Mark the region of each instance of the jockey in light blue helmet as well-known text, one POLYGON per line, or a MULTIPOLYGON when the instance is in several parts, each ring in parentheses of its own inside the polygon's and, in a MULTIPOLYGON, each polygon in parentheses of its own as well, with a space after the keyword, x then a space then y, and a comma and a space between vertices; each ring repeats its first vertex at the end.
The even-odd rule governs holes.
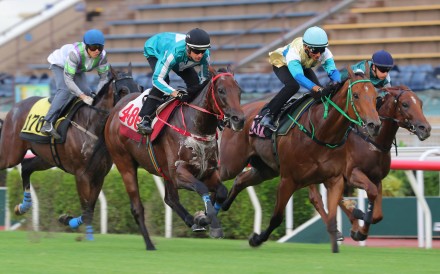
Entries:
MULTIPOLYGON (((313 50, 319 48, 326 49, 324 48, 328 46, 328 38, 326 32, 322 29, 320 27, 314 26, 315 27, 311 27, 306 30, 303 36, 303 42, 307 47, 308 45, 313 54, 314 53, 318 50, 313 50)), ((322 52, 324 51, 323 49, 322 52)))

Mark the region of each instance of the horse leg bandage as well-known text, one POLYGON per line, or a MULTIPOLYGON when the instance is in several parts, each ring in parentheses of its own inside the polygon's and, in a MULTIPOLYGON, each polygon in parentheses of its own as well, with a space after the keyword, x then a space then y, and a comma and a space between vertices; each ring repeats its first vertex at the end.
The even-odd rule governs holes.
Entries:
POLYGON ((19 205, 19 209, 20 213, 24 213, 28 211, 31 208, 32 204, 31 193, 26 191, 25 190, 24 195, 23 202, 19 205))

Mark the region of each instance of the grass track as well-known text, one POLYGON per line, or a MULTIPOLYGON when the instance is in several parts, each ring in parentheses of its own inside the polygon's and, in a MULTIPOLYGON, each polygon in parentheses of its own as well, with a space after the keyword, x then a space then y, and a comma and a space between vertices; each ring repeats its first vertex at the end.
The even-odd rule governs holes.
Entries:
POLYGON ((165 239, 157 237, 153 238, 158 251, 146 252, 141 235, 95 235, 95 241, 75 241, 80 234, 67 233, 25 232, 4 232, 0 233, 0 273, 10 274, 15 273, 37 274, 92 273, 131 273, 216 273, 220 274, 247 273, 364 273, 440 273, 440 249, 429 250, 416 248, 384 248, 341 246, 339 254, 331 254, 330 244, 305 244, 268 242, 256 249, 249 247, 247 241, 239 240, 192 239, 182 238, 165 239))

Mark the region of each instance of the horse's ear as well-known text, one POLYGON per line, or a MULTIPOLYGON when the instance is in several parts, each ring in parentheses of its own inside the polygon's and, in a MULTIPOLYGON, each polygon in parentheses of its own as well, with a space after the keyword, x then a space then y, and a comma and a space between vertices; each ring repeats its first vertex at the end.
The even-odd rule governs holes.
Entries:
POLYGON ((216 75, 217 73, 213 67, 212 66, 208 66, 210 67, 208 68, 210 73, 211 73, 211 75, 212 77, 216 75))
POLYGON ((117 73, 110 64, 110 71, 112 75, 112 78, 116 78, 117 77, 117 73))
POLYGON ((367 79, 370 79, 370 68, 368 64, 368 61, 365 61, 365 68, 364 72, 365 70, 365 75, 367 79))
POLYGON ((132 64, 133 63, 129 62, 128 69, 128 73, 131 77, 132 75, 132 64))
POLYGON ((226 67, 227 71, 227 72, 232 73, 230 74, 234 75, 233 68, 232 64, 230 64, 226 67))
POLYGON ((351 79, 355 78, 354 77, 354 73, 352 69, 351 70, 351 66, 348 66, 347 69, 350 80, 351 79))

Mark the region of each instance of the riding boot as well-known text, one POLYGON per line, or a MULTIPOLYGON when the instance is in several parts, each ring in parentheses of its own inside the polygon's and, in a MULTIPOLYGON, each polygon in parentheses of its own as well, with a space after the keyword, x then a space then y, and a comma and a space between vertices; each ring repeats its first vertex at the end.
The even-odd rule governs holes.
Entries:
POLYGON ((154 116, 154 113, 158 106, 160 105, 161 101, 157 100, 161 98, 159 98, 152 96, 148 96, 145 101, 140 112, 139 111, 139 116, 142 117, 142 121, 137 124, 138 132, 139 133, 145 135, 151 134, 153 130, 152 125, 152 120, 154 116))
POLYGON ((276 131, 277 127, 274 123, 274 115, 270 112, 269 112, 261 119, 260 124, 265 127, 272 131, 276 131))
POLYGON ((137 128, 138 128, 137 132, 143 135, 147 135, 151 134, 153 130, 152 125, 151 126, 152 121, 150 117, 150 116, 145 115, 147 116, 143 116, 142 121, 137 124, 137 128))
POLYGON ((61 137, 60 135, 55 129, 52 122, 48 121, 45 121, 45 122, 39 131, 50 135, 55 139, 60 139, 61 137))

